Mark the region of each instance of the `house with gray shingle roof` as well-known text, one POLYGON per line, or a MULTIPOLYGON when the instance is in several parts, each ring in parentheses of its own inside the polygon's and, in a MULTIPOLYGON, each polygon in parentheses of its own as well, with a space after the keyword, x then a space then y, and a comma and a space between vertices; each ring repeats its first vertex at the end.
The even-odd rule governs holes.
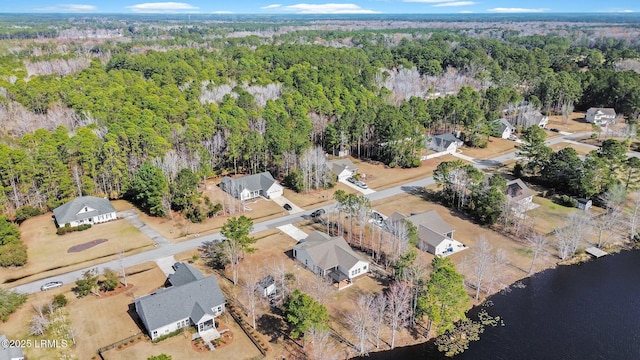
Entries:
POLYGON ((431 137, 431 141, 429 145, 429 148, 435 151, 440 152, 447 152, 451 154, 455 153, 458 147, 463 145, 463 141, 457 138, 453 134, 448 133, 444 134, 436 135, 431 137))
POLYGON ((0 337, 0 360, 24 360, 25 358, 21 347, 9 346, 6 335, 2 334, 0 337))
POLYGON ((613 108, 597 108, 593 107, 588 109, 585 115, 585 119, 587 122, 595 124, 601 126, 614 123, 617 115, 613 108))
POLYGON ((58 228, 68 225, 74 227, 84 224, 97 224, 117 219, 116 210, 111 204, 108 199, 91 196, 83 196, 74 199, 53 210, 55 221, 58 228))
POLYGON ((494 136, 499 137, 503 139, 507 139, 511 137, 511 135, 515 135, 517 130, 508 120, 504 118, 499 119, 494 121, 492 126, 494 130, 494 136))
POLYGON ((367 273, 369 269, 369 262, 363 259, 351 249, 344 238, 340 236, 332 237, 325 233, 314 231, 307 238, 300 241, 293 249, 293 256, 299 261, 316 274, 324 277, 328 277, 334 280, 337 284, 338 289, 341 289, 352 284, 354 279, 367 273))
POLYGON ((268 171, 262 173, 235 178, 225 176, 220 183, 220 188, 227 193, 240 200, 248 200, 262 196, 268 199, 282 196, 284 188, 280 184, 279 185, 268 171))
POLYGON ((398 212, 394 212, 385 222, 386 229, 392 233, 398 228, 398 224, 402 221, 407 221, 415 226, 418 234, 418 248, 428 252, 437 256, 446 256, 464 248, 464 246, 453 238, 454 229, 440 217, 436 210, 432 210, 426 212, 415 214, 408 216, 398 212))
POLYGON ((357 172, 357 168, 353 162, 348 158, 344 158, 342 159, 338 159, 329 161, 328 163, 333 174, 337 177, 338 181, 343 181, 350 177, 354 176, 357 172))
POLYGON ((153 293, 141 297, 134 300, 135 308, 137 313, 152 339, 165 335, 187 326, 194 326, 200 335, 206 339, 214 339, 220 337, 215 325, 215 318, 224 311, 226 301, 223 295, 215 276, 205 277, 200 271, 185 263, 176 263, 174 267, 177 271, 169 276, 168 281, 172 286, 158 290, 153 293))
POLYGON ((511 209, 515 210, 516 215, 520 215, 529 210, 533 209, 538 206, 532 202, 534 194, 526 184, 520 179, 516 179, 507 182, 507 185, 505 193, 506 198, 511 209))

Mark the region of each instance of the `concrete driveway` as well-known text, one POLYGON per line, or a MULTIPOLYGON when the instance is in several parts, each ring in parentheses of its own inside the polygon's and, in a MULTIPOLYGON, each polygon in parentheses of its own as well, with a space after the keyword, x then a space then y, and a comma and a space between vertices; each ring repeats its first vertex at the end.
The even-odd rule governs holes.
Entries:
POLYGON ((340 183, 342 183, 360 192, 365 195, 371 194, 376 192, 376 191, 369 188, 365 189, 359 187, 351 183, 346 180, 340 180, 340 183))
POLYGON ((289 236, 295 239, 295 240, 299 241, 306 238, 308 234, 291 224, 285 224, 287 225, 278 226, 277 228, 289 236))
POLYGON ((272 198, 271 200, 282 207, 285 205, 283 204, 289 204, 292 208, 293 209, 289 211, 289 214, 294 214, 302 212, 305 210, 301 208, 283 196, 279 196, 279 197, 272 198))

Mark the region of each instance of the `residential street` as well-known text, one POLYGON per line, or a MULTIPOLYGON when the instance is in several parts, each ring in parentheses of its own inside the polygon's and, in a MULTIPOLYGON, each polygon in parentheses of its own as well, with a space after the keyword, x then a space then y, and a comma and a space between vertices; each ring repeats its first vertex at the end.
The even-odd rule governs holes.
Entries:
MULTIPOLYGON (((153 237, 158 247, 146 252, 128 256, 121 260, 110 261, 102 264, 39 280, 14 287, 14 290, 25 293, 32 293, 39 292, 42 284, 52 281, 62 281, 66 284, 74 283, 87 269, 96 268, 100 274, 106 268, 117 270, 123 266, 128 267, 169 257, 182 252, 200 247, 205 242, 222 240, 220 233, 198 237, 178 243, 172 243, 166 242, 156 236, 153 237)), ((372 202, 408 192, 434 184, 433 177, 427 177, 422 179, 387 189, 370 193, 365 196, 372 202)), ((253 233, 275 228, 301 221, 304 215, 308 215, 316 209, 310 209, 305 211, 280 217, 255 224, 253 233)), ((516 151, 487 160, 474 160, 474 165, 480 169, 498 165, 502 163, 516 158, 516 151)), ((547 145, 553 145, 568 140, 590 135, 593 132, 585 132, 555 138, 547 140, 547 145)), ((635 152, 628 155, 639 157, 639 153, 635 152)))

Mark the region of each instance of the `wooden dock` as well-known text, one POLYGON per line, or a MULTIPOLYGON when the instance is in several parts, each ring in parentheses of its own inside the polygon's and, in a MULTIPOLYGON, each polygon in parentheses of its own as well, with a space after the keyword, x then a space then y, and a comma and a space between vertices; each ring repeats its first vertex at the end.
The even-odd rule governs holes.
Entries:
POLYGON ((590 247, 585 250, 588 254, 589 254, 597 258, 599 258, 608 254, 608 253, 596 247, 590 247))

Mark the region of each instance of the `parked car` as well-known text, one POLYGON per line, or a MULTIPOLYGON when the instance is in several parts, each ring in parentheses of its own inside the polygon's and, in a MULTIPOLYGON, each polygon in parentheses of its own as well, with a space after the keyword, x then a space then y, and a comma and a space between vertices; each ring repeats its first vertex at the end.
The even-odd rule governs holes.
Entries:
POLYGON ((517 136, 512 134, 513 135, 510 135, 508 139, 513 141, 517 140, 517 136))
POLYGON ((357 183, 357 180, 353 177, 349 177, 348 179, 347 177, 347 181, 351 183, 355 183, 353 184, 357 183))
POLYGON ((379 213, 375 211, 372 211, 371 216, 375 221, 380 222, 384 221, 384 217, 379 213))
POLYGON ((54 281, 52 282, 48 282, 41 286, 41 291, 44 291, 56 288, 63 286, 63 282, 61 281, 54 281))
POLYGON ((327 212, 323 209, 318 209, 316 210, 309 215, 313 218, 323 215, 327 212))
POLYGON ((368 188, 368 185, 365 183, 361 181, 358 181, 354 184, 357 186, 361 188, 366 189, 368 188))
POLYGON ((292 210, 292 206, 290 204, 286 203, 283 206, 285 210, 290 211, 292 210))

